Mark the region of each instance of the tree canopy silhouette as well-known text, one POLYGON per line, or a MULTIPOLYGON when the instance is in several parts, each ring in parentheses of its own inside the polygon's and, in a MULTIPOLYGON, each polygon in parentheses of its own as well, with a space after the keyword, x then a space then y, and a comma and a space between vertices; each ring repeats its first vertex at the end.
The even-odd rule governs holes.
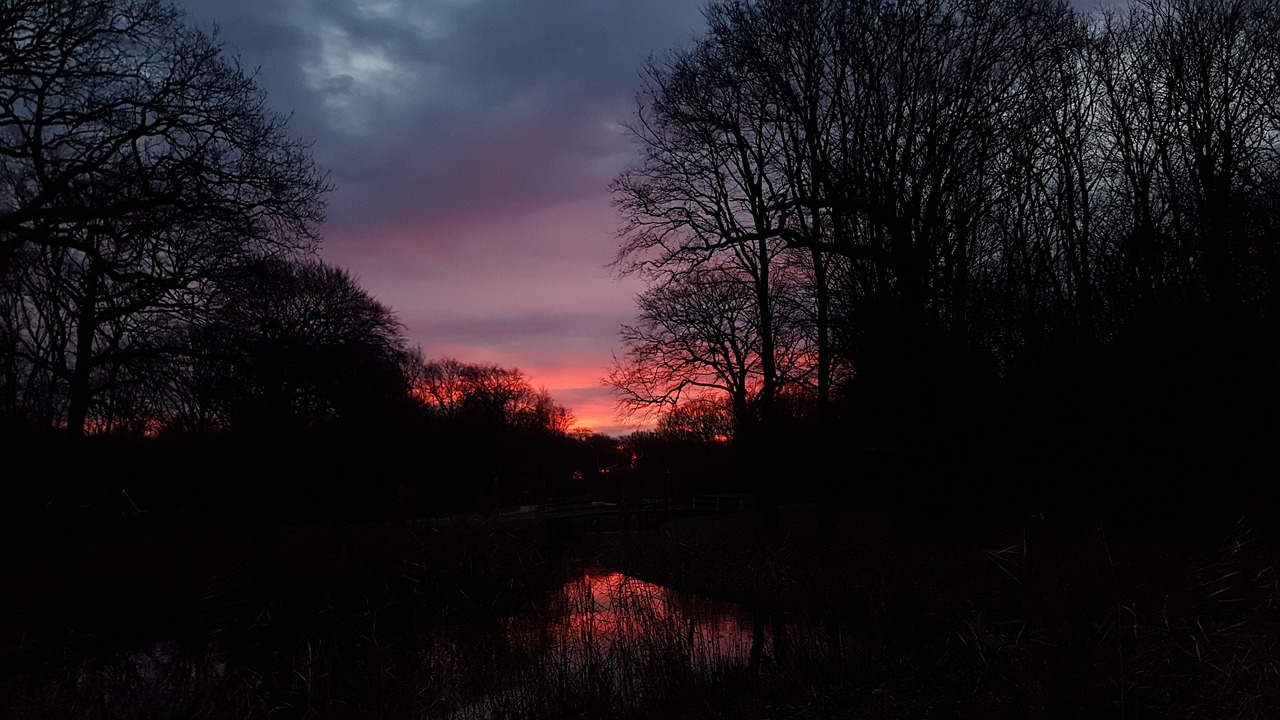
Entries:
POLYGON ((226 363, 229 420, 232 427, 247 426, 268 432, 296 425, 315 427, 341 425, 352 427, 379 422, 399 404, 406 404, 408 390, 401 368, 408 356, 401 326, 390 309, 369 296, 346 271, 315 259, 294 262, 267 257, 238 271, 235 280, 228 283, 228 299, 206 330, 216 347, 214 357, 226 363))
POLYGON ((1235 409, 1261 410, 1276 394, 1279 359, 1262 339, 1278 330, 1276 239, 1280 224, 1280 7, 1274 0, 1148 0, 1086 15, 1057 0, 854 2, 850 0, 721 0, 706 7, 707 30, 691 46, 648 62, 631 129, 640 158, 610 186, 623 221, 617 267, 651 283, 640 299, 641 322, 623 328, 624 364, 610 379, 624 405, 646 398, 671 402, 676 389, 705 383, 707 350, 724 344, 726 325, 684 322, 678 334, 657 320, 684 316, 693 295, 673 291, 719 273, 747 273, 756 281, 749 336, 738 333, 768 429, 776 434, 787 389, 810 388, 821 409, 808 417, 844 423, 844 440, 864 446, 1030 448, 1085 457, 1216 447, 1265 434, 1235 409), (787 363, 807 369, 802 383, 788 381, 787 363))
POLYGON ((410 372, 411 393, 431 417, 441 420, 472 426, 489 431, 506 429, 534 432, 566 433, 575 421, 572 412, 552 399, 546 389, 535 389, 521 371, 487 363, 469 363, 450 358, 415 363, 410 372))
POLYGON ((2 282, 4 411, 8 415, 64 427, 76 434, 110 429, 116 421, 113 406, 141 400, 150 364, 173 357, 184 328, 202 322, 227 273, 259 256, 309 250, 315 246, 328 182, 313 164, 308 144, 289 135, 284 117, 267 109, 264 93, 217 40, 189 26, 180 10, 160 0, 25 0, 7 4, 0 18, 4 70, 0 93, 0 275, 2 282))

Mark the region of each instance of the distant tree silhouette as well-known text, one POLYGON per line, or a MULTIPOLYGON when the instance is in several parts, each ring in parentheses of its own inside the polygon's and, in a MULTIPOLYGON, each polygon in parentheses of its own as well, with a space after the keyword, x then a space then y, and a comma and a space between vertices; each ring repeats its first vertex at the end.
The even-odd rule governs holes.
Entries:
POLYGON ((732 412, 723 398, 702 395, 689 398, 671 408, 658 418, 657 432, 668 437, 695 440, 706 443, 732 441, 734 434, 734 424, 732 412))
POLYGON ((530 384, 521 371, 484 363, 467 363, 452 358, 424 362, 410 370, 413 395, 432 416, 447 420, 469 423, 494 429, 504 428, 535 432, 567 433, 574 421, 572 413, 552 399, 545 389, 536 389, 530 384))
POLYGON ((692 434, 681 428, 659 426, 655 429, 638 431, 626 435, 616 441, 628 459, 627 463, 608 477, 613 494, 629 497, 676 497, 708 492, 747 492, 753 490, 744 481, 743 472, 732 444, 719 440, 707 440, 692 434))
POLYGON ((547 390, 535 388, 521 371, 489 363, 472 363, 451 359, 423 360, 419 357, 407 370, 411 395, 426 420, 422 438, 430 454, 429 468, 418 481, 420 495, 439 505, 492 509, 500 505, 539 502, 553 495, 573 491, 574 472, 582 474, 583 444, 569 432, 574 420, 572 412, 552 399, 547 390))

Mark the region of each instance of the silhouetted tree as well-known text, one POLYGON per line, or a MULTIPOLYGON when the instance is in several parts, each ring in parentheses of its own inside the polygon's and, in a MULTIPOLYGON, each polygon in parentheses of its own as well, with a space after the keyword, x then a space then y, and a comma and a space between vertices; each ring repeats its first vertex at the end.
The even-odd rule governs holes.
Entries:
POLYGON ((734 433, 734 424, 732 412, 722 397, 698 395, 686 399, 660 416, 657 425, 657 431, 662 435, 674 438, 697 440, 706 443, 731 441, 734 433))
POLYGON ((751 278, 725 269, 704 268, 675 276, 663 284, 654 286, 638 297, 641 313, 638 323, 622 327, 623 356, 616 359, 606 383, 614 389, 623 413, 658 416, 680 405, 683 397, 692 390, 696 397, 713 390, 724 394, 736 428, 752 428, 760 423, 759 411, 765 389, 764 348, 760 338, 764 321, 760 316, 751 278))
POLYGON ((1086 16, 1055 0, 856 2, 849 0, 722 0, 706 7, 707 32, 690 46, 647 65, 633 126, 641 157, 611 185, 624 223, 619 268, 640 274, 652 286, 640 299, 641 321, 622 330, 629 351, 610 379, 629 405, 670 403, 676 392, 705 383, 707 351, 723 343, 729 323, 685 321, 677 333, 654 321, 653 304, 697 306, 671 291, 721 271, 752 279, 756 306, 734 305, 736 322, 756 333, 747 393, 716 380, 742 411, 742 397, 758 392, 757 414, 792 440, 801 419, 828 417, 827 398, 841 399, 837 418, 863 446, 946 448, 968 458, 1021 448, 1034 463, 1056 454, 1103 466, 1117 453, 1218 446, 1265 433, 1231 408, 1261 409, 1275 393, 1279 360, 1263 340, 1277 329, 1275 242, 1280 204, 1279 8, 1273 0, 1149 0, 1086 16), (789 362, 811 373, 791 383, 784 369, 789 362))
MULTIPOLYGON (((753 307, 755 380, 759 385, 755 410, 762 424, 768 426, 780 381, 775 354, 773 272, 782 245, 777 238, 783 219, 785 187, 773 170, 782 143, 768 114, 769 99, 756 91, 755 76, 735 54, 735 48, 713 35, 690 50, 671 54, 665 61, 651 61, 645 70, 645 84, 638 99, 637 120, 628 127, 640 148, 642 162, 621 174, 610 186, 626 224, 616 266, 626 273, 636 273, 664 284, 705 264, 729 267, 752 282, 748 287, 753 307)), ((731 390, 740 420, 745 419, 745 390, 731 390)))
POLYGON ((207 331, 214 337, 228 367, 223 377, 229 396, 230 424, 275 432, 292 427, 356 426, 387 421, 385 416, 407 401, 408 387, 402 373, 402 358, 406 351, 401 326, 391 310, 365 292, 346 271, 318 260, 288 261, 266 257, 239 272, 226 286, 226 302, 207 331))
POLYGON ((1035 1, 866 3, 815 0, 811 2, 721 2, 707 8, 708 32, 693 48, 649 64, 633 131, 641 146, 642 162, 617 178, 612 188, 626 223, 622 256, 634 270, 679 272, 693 263, 722 262, 732 252, 752 260, 734 265, 754 272, 762 322, 762 414, 769 418, 781 387, 771 317, 777 303, 768 296, 778 243, 805 249, 812 278, 815 385, 823 404, 829 395, 834 366, 828 252, 849 258, 856 282, 843 285, 865 297, 845 306, 855 312, 861 377, 889 384, 892 406, 912 406, 948 361, 931 346, 948 334, 963 339, 984 311, 970 302, 978 270, 992 252, 977 232, 999 199, 988 181, 999 175, 998 153, 1015 129, 1007 121, 1025 99, 1024 87, 1054 48, 1055 34, 1067 12, 1061 4, 1035 1))
POLYGON ((1280 4, 1266 0, 1234 1, 1151 0, 1109 16, 1099 38, 1108 64, 1099 66, 1106 91, 1108 144, 1114 148, 1116 162, 1109 177, 1118 212, 1113 219, 1123 271, 1115 291, 1150 309, 1188 298, 1211 309, 1216 322, 1226 328, 1254 311, 1263 295, 1271 244, 1262 239, 1274 226, 1265 218, 1274 195, 1275 168, 1280 162, 1276 95, 1280 88, 1280 50, 1270 40, 1280 28, 1280 4))
POLYGON ((617 440, 628 460, 626 465, 610 477, 613 493, 630 497, 672 497, 709 492, 747 492, 753 490, 735 460, 735 452, 731 443, 718 440, 705 440, 691 435, 681 429, 660 427, 654 430, 635 431, 617 440))
MULTIPOLYGON (((4 82, 0 87, 0 272, 40 276, 22 284, 23 293, 6 293, 4 312, 25 335, 6 359, 8 375, 35 373, 36 384, 65 396, 50 420, 76 434, 104 425, 97 414, 108 397, 136 385, 132 365, 172 356, 170 337, 205 311, 223 273, 260 254, 312 248, 328 184, 312 163, 307 144, 288 136, 284 118, 267 110, 263 93, 216 40, 187 25, 180 10, 157 0, 51 0, 6 5, 2 17, 4 82)), ((33 383, 18 379, 18 390, 33 383)))
POLYGON ((409 371, 413 395, 432 416, 445 420, 472 424, 493 429, 505 428, 531 432, 567 433, 574 419, 570 411, 553 400, 545 389, 533 389, 521 371, 484 363, 467 363, 452 358, 424 362, 409 371))
POLYGON ((535 388, 521 371, 489 363, 470 363, 453 359, 419 360, 407 370, 412 396, 426 417, 424 442, 430 450, 429 468, 420 480, 420 495, 435 498, 435 502, 474 508, 545 500, 548 496, 573 491, 574 472, 581 472, 581 444, 568 433, 574 422, 573 414, 542 389, 535 388))

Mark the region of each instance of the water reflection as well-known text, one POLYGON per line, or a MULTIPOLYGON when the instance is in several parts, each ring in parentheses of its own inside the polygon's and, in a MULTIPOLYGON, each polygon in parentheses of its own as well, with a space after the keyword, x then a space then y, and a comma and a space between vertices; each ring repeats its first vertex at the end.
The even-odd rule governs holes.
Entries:
POLYGON ((428 713, 455 718, 559 716, 564 712, 604 715, 620 707, 651 707, 662 698, 687 698, 695 688, 713 686, 754 671, 748 667, 766 651, 763 624, 740 605, 684 593, 608 569, 588 565, 571 573, 566 581, 545 594, 532 608, 505 618, 498 627, 499 640, 490 655, 478 658, 450 658, 472 666, 471 680, 440 688, 439 703, 428 713), (474 674, 476 667, 484 667, 486 672, 474 674))
POLYGON ((680 592, 612 570, 586 566, 549 595, 545 614, 534 613, 508 619, 505 630, 512 642, 526 642, 535 637, 549 641, 570 657, 597 654, 625 655, 632 646, 640 645, 651 651, 658 649, 681 655, 696 663, 718 663, 745 664, 749 658, 753 640, 751 615, 739 605, 680 592))
MULTIPOLYGON (((575 563, 545 591, 467 596, 463 608, 448 601, 465 593, 444 590, 413 602, 384 600, 303 613, 281 604, 281 611, 250 612, 211 635, 193 633, 185 640, 161 639, 109 654, 72 659, 9 689, 27 707, 96 707, 87 717, 269 716, 282 706, 321 716, 323 708, 364 707, 366 715, 440 718, 551 717, 658 717, 720 693, 720 703, 759 676, 762 657, 793 660, 805 627, 788 624, 784 640, 781 625, 741 605, 682 592, 595 565, 575 563)), ((0 677, 0 698, 7 691, 0 677)))

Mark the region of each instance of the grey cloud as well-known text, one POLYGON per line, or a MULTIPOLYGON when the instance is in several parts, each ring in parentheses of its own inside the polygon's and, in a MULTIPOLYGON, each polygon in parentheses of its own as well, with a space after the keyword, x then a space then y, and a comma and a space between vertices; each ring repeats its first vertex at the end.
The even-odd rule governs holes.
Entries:
POLYGON ((352 75, 346 74, 330 77, 321 88, 321 92, 331 94, 348 95, 352 93, 353 87, 355 80, 352 75))
POLYGON ((336 228, 401 219, 417 221, 438 213, 521 213, 550 201, 602 192, 609 175, 591 171, 590 162, 630 149, 625 141, 607 132, 608 122, 626 119, 638 81, 637 72, 646 55, 682 42, 701 24, 697 0, 668 0, 662 3, 500 0, 465 3, 377 3, 388 12, 369 12, 374 3, 347 0, 271 2, 187 0, 185 4, 202 27, 218 22, 249 64, 262 66, 260 79, 276 108, 293 112, 292 128, 316 142, 316 158, 330 168, 340 192, 330 209, 336 228), (376 50, 389 64, 388 74, 403 72, 411 85, 395 88, 394 98, 359 94, 361 80, 350 73, 334 73, 320 80, 317 93, 308 87, 308 73, 320 58, 325 28, 339 28, 354 46, 376 50), (345 123, 341 108, 325 104, 336 95, 367 104, 355 124, 345 123))

